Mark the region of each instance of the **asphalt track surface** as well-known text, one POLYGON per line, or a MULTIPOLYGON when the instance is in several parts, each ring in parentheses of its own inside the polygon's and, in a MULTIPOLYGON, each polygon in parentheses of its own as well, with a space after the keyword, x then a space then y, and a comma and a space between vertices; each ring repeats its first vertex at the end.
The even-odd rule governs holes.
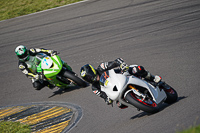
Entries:
POLYGON ((0 106, 5 106, 25 103, 51 101, 74 103, 82 108, 83 112, 83 116, 79 123, 69 132, 74 133, 100 133, 104 132, 111 133, 140 133, 144 132, 153 133, 171 133, 185 129, 191 126, 200 124, 200 84, 199 80, 200 56, 200 0, 167 0, 163 1, 159 0, 90 0, 82 3, 57 9, 0 22, 0 83, 1 87, 0 92, 0 106), (150 115, 133 108, 129 108, 122 110, 115 105, 112 107, 105 104, 103 100, 92 93, 90 86, 85 88, 73 88, 61 93, 56 89, 52 90, 45 88, 40 91, 36 91, 32 86, 30 80, 25 77, 17 67, 17 59, 14 52, 15 47, 20 44, 25 44, 28 48, 35 47, 42 47, 59 51, 63 60, 70 64, 74 71, 78 73, 82 65, 89 63, 96 67, 100 62, 113 60, 121 56, 128 64, 137 64, 142 65, 153 74, 158 74, 169 84, 177 90, 179 97, 177 102, 169 106, 165 105, 160 112, 150 115))

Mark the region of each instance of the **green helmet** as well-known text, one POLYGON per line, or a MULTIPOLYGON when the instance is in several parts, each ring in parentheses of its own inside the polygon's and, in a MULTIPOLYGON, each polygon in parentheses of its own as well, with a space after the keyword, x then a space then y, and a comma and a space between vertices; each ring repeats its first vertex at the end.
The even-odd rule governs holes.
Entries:
POLYGON ((28 51, 26 47, 22 45, 20 45, 16 47, 15 52, 19 59, 19 60, 23 61, 27 61, 29 59, 29 55, 28 51))

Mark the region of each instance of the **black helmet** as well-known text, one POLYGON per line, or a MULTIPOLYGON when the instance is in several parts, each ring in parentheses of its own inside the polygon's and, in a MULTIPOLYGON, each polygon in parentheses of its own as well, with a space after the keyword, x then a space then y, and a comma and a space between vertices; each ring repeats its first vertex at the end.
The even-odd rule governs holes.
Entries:
POLYGON ((97 81, 97 73, 95 69, 92 65, 88 64, 87 64, 83 66, 82 66, 80 70, 80 74, 82 78, 86 81, 90 83, 93 83, 97 81))
POLYGON ((29 59, 29 55, 28 51, 26 47, 22 45, 18 45, 20 46, 16 47, 15 52, 19 59, 19 60, 24 61, 28 60, 29 59))

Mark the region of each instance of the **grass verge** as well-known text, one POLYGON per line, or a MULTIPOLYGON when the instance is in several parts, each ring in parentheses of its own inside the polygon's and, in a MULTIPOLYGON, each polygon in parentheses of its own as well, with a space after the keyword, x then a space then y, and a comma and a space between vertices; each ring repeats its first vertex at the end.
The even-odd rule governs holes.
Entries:
POLYGON ((5 121, 0 121, 0 132, 3 133, 29 133, 31 132, 31 128, 27 125, 22 124, 19 122, 5 121))
POLYGON ((52 8, 53 8, 65 5, 81 1, 83 0, 0 0, 0 21, 3 20, 12 18, 16 17, 33 13, 45 10, 52 8))
POLYGON ((200 133, 200 125, 197 126, 193 127, 192 127, 189 129, 179 132, 176 133, 200 133))

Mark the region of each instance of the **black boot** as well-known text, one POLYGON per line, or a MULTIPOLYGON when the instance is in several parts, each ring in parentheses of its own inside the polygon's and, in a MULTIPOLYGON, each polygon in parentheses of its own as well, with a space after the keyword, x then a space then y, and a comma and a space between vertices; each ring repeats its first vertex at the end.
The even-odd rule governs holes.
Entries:
POLYGON ((149 72, 147 72, 147 76, 144 78, 152 82, 159 83, 162 79, 160 76, 156 75, 155 76, 153 75, 149 72))
POLYGON ((51 89, 53 89, 55 86, 51 84, 47 81, 44 81, 44 85, 50 88, 51 89))
POLYGON ((120 103, 119 101, 116 101, 117 106, 121 109, 124 109, 129 107, 125 105, 120 103))

